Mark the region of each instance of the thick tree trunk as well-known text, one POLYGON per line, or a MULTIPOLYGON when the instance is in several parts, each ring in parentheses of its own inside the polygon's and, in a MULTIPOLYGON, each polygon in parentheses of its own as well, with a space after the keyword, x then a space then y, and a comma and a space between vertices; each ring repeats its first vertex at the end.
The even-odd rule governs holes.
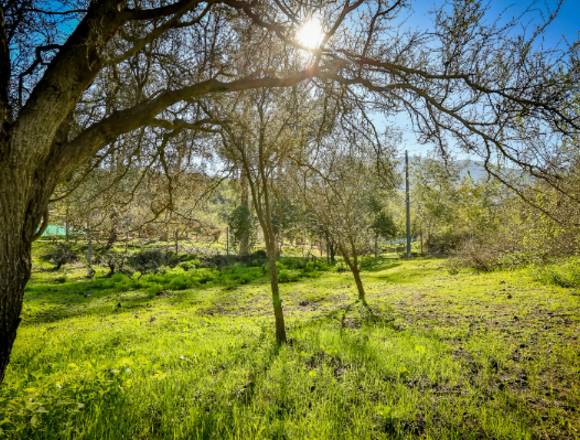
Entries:
POLYGON ((3 379, 19 324, 25 286, 30 277, 31 267, 31 245, 46 206, 46 199, 38 195, 34 197, 28 197, 31 192, 29 188, 34 187, 32 178, 21 170, 7 162, 0 162, 0 384, 3 379))
POLYGON ((31 244, 24 242, 19 234, 20 228, 11 229, 11 224, 5 222, 5 217, 0 224, 0 383, 2 383, 19 324, 25 286, 30 277, 31 263, 31 244))

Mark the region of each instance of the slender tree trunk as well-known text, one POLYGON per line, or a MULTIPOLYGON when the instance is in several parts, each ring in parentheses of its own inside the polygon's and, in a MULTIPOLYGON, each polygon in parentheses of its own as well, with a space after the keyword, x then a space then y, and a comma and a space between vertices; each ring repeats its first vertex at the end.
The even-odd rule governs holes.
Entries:
POLYGON ((364 304, 366 304, 366 295, 360 274, 360 270, 357 266, 353 266, 351 269, 357 287, 358 295, 358 299, 364 304))
POLYGON ((332 240, 329 236, 326 236, 327 252, 327 259, 329 263, 334 264, 336 261, 336 249, 335 245, 332 240))
POLYGON ((251 192, 253 204, 260 224, 266 246, 266 252, 267 256, 275 321, 276 342, 279 344, 287 343, 287 339, 282 304, 280 295, 276 262, 278 255, 277 243, 273 228, 268 187, 269 183, 262 169, 256 180, 251 179, 248 168, 248 163, 246 160, 242 163, 246 173, 248 185, 251 192), (262 195, 259 194, 258 189, 262 191, 262 195))
MULTIPOLYGON (((248 181, 247 176, 245 171, 242 166, 240 174, 240 205, 245 208, 246 213, 250 213, 250 207, 248 193, 248 181)), ((239 255, 244 257, 249 255, 250 231, 250 227, 249 229, 250 222, 248 222, 247 228, 242 228, 239 240, 239 255)))
POLYGON ((353 276, 357 288, 358 296, 358 300, 362 302, 365 305, 367 305, 366 299, 366 295, 360 274, 360 271, 358 261, 358 256, 354 252, 352 256, 347 253, 344 247, 339 245, 340 250, 345 261, 349 267, 353 276))
POLYGON ((280 297, 278 278, 278 271, 276 266, 277 252, 274 239, 273 241, 271 236, 269 239, 266 239, 266 246, 268 261, 268 266, 270 278, 272 297, 273 306, 275 318, 276 340, 278 344, 286 343, 287 339, 281 298, 280 297))
POLYGON ((69 204, 67 201, 66 205, 65 214, 65 242, 68 243, 69 239, 69 235, 70 233, 69 228, 70 230, 69 221, 69 204))
POLYGON ((92 236, 91 231, 89 226, 87 225, 86 229, 87 243, 86 257, 87 263, 87 278, 91 278, 95 275, 95 271, 92 266, 93 262, 93 253, 92 236))

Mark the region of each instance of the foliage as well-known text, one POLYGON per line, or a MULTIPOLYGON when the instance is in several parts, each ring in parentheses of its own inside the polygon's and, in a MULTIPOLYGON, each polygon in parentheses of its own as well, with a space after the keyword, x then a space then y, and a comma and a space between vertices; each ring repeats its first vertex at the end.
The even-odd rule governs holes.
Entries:
POLYGON ((174 267, 181 261, 178 255, 171 251, 165 251, 158 249, 147 249, 131 255, 127 258, 127 264, 133 269, 142 273, 155 272, 159 271, 163 267, 174 267))
POLYGON ((233 238, 232 243, 234 246, 238 246, 243 236, 247 236, 249 239, 249 245, 251 248, 256 239, 256 222, 250 209, 245 205, 238 205, 230 214, 228 217, 228 224, 230 235, 233 238))
POLYGON ((533 269, 536 279, 547 284, 551 284, 567 288, 580 288, 580 257, 576 257, 570 259, 547 265, 541 266, 535 266, 533 269))
POLYGON ((55 271, 59 270, 62 266, 69 263, 73 263, 79 260, 78 251, 72 246, 66 242, 59 242, 44 254, 42 255, 41 259, 49 262, 54 265, 54 269, 55 271))
POLYGON ((384 239, 390 239, 396 237, 398 229, 392 216, 388 213, 381 209, 375 216, 374 220, 371 227, 376 235, 384 239))
POLYGON ((475 179, 468 175, 461 178, 460 168, 451 166, 450 175, 440 161, 423 161, 416 164, 414 197, 417 201, 416 228, 424 235, 427 251, 433 255, 451 255, 450 265, 455 268, 468 267, 486 271, 501 267, 514 267, 535 263, 545 263, 554 259, 578 254, 580 250, 580 208, 573 200, 578 171, 571 169, 561 184, 570 186, 568 193, 564 194, 539 181, 530 183, 523 196, 533 199, 537 207, 533 207, 496 181, 475 179))

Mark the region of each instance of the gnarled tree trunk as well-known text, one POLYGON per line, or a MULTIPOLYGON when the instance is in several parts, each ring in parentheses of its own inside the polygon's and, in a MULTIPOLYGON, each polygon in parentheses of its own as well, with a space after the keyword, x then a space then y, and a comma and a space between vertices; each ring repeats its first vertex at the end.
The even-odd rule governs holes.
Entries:
MULTIPOLYGON (((12 163, 15 155, 5 154, 0 160, 0 384, 3 380, 20 320, 25 285, 30 278, 31 268, 31 250, 32 242, 39 231, 38 226, 45 212, 48 201, 47 189, 51 185, 39 185, 40 180, 46 182, 38 170, 34 177, 12 163)), ((0 152, 8 153, 13 145, 0 145, 0 152)))

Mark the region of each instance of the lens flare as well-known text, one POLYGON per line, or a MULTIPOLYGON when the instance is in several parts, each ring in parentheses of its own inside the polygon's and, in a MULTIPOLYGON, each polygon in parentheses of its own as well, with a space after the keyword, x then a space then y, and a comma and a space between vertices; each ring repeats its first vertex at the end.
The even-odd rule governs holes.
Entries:
POLYGON ((308 49, 313 50, 319 48, 324 38, 324 34, 320 20, 316 17, 312 17, 303 24, 298 30, 296 36, 298 43, 308 49))

